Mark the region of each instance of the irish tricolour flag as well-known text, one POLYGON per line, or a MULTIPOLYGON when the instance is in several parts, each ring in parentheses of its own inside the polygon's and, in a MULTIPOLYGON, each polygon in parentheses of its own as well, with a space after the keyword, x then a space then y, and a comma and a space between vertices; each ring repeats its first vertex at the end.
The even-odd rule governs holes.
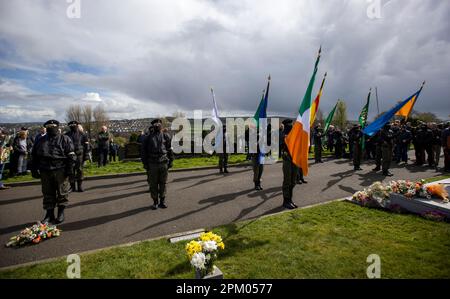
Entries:
POLYGON ((295 123, 291 131, 286 138, 285 141, 294 164, 302 169, 304 175, 308 175, 308 153, 310 141, 310 126, 311 104, 311 97, 320 58, 321 49, 320 47, 313 74, 311 78, 299 110, 299 114, 295 123))

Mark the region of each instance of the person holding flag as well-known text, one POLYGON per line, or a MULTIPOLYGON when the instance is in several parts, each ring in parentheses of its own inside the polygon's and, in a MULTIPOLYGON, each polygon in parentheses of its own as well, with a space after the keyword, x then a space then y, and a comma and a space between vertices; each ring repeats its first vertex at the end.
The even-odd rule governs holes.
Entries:
POLYGON ((314 68, 314 71, 299 109, 299 113, 294 125, 290 131, 285 130, 287 135, 284 139, 285 141, 283 157, 283 207, 290 209, 296 208, 296 205, 292 202, 293 191, 298 173, 298 168, 301 168, 304 175, 308 176, 308 156, 310 137, 311 96, 320 59, 321 51, 320 47, 314 68))
POLYGON ((260 136, 261 132, 268 132, 267 123, 267 111, 269 90, 270 86, 271 76, 269 75, 266 89, 263 93, 260 103, 254 117, 256 123, 257 131, 257 153, 251 155, 252 166, 253 172, 253 179, 256 191, 264 190, 261 185, 261 180, 264 168, 264 164, 265 150, 260 148, 259 143, 260 136))
MULTIPOLYGON (((366 135, 371 136, 375 135, 382 127, 383 129, 380 133, 380 137, 382 164, 382 168, 384 176, 393 176, 389 171, 390 164, 392 159, 392 152, 393 132, 389 123, 392 117, 395 115, 405 107, 407 107, 412 103, 416 102, 425 84, 423 81, 421 88, 415 93, 404 101, 400 102, 390 110, 385 113, 378 118, 372 123, 366 127, 363 131, 366 135)), ((379 169, 378 165, 374 170, 375 171, 379 169)))
POLYGON ((218 129, 218 133, 215 138, 215 149, 218 154, 219 160, 219 173, 228 173, 228 154, 226 150, 225 136, 226 132, 226 126, 222 125, 219 115, 216 101, 215 100, 215 96, 213 88, 210 88, 213 102, 212 119, 215 123, 218 129))
POLYGON ((359 125, 357 125, 352 129, 350 133, 350 137, 353 142, 353 162, 355 171, 362 170, 360 167, 362 158, 362 154, 364 150, 365 146, 365 138, 361 130, 366 126, 369 108, 370 102, 371 92, 370 88, 366 104, 363 108, 360 114, 359 119, 359 125))

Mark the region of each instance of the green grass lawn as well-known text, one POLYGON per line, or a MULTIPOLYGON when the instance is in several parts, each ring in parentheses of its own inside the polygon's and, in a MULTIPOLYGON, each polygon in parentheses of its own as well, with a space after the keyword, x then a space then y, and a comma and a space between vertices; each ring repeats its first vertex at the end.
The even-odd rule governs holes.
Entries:
MULTIPOLYGON (((345 202, 334 202, 328 204, 271 216, 259 219, 218 227, 213 231, 223 236, 226 248, 220 256, 216 264, 224 273, 225 278, 366 278, 366 271, 369 264, 365 261, 370 254, 378 254, 381 259, 381 278, 450 278, 450 224, 441 222, 433 222, 414 215, 391 214, 380 210, 364 208, 345 202)), ((185 242, 171 244, 166 240, 158 240, 144 242, 133 246, 108 249, 94 253, 81 255, 81 278, 194 278, 194 272, 191 268, 184 253, 185 242)), ((0 278, 65 278, 67 266, 65 258, 57 261, 0 272, 0 278)))
MULTIPOLYGON (((139 172, 144 172, 143 164, 139 161, 128 161, 126 162, 116 162, 110 163, 105 167, 98 168, 96 163, 91 164, 88 162, 84 173, 86 177, 92 176, 112 174, 139 172)), ((218 166, 218 156, 214 155, 214 156, 205 157, 185 158, 175 159, 174 162, 173 169, 179 169, 212 166, 218 166)), ((2 181, 5 183, 11 183, 32 181, 31 173, 27 175, 8 178, 6 173, 7 178, 2 181)), ((240 164, 246 162, 246 154, 234 154, 229 156, 229 164, 240 164)), ((332 155, 328 152, 324 151, 323 156, 326 157, 332 155)), ((314 153, 310 153, 310 158, 314 157, 314 153)))
MULTIPOLYGON (((91 164, 88 162, 84 173, 86 177, 99 175, 116 174, 122 173, 143 172, 144 170, 142 163, 139 161, 128 161, 126 162, 115 162, 107 164, 105 167, 98 168, 96 163, 91 164)), ((191 168, 218 165, 218 156, 211 156, 209 157, 205 157, 185 158, 175 159, 173 165, 173 169, 191 168)), ((12 178, 8 178, 3 181, 5 183, 21 182, 34 180, 33 179, 30 174, 23 176, 17 176, 12 178)), ((246 155, 242 154, 237 154, 235 155, 230 155, 229 160, 229 164, 235 164, 244 163, 246 160, 246 155)))

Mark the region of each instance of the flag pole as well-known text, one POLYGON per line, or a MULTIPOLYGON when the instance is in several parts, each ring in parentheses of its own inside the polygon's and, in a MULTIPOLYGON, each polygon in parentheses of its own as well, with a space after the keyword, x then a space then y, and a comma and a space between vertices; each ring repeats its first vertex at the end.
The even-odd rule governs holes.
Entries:
POLYGON ((380 115, 379 104, 378 96, 377 87, 375 87, 376 95, 377 108, 378 116, 380 115))

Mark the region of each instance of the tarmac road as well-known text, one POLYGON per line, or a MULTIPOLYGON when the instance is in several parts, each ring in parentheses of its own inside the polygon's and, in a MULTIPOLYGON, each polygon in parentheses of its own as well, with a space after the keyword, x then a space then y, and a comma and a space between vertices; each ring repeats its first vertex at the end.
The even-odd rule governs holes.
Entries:
MULTIPOLYGON (((250 167, 242 167, 230 168, 230 173, 226 175, 219 174, 217 170, 200 170, 172 173, 169 176, 167 199, 168 209, 150 210, 152 201, 148 192, 148 187, 145 176, 97 180, 85 182, 86 193, 70 193, 70 204, 66 211, 66 222, 59 226, 63 231, 60 237, 45 241, 38 245, 14 249, 4 247, 9 238, 28 226, 43 218, 42 201, 40 186, 15 187, 0 192, 0 267, 3 267, 81 252, 201 228, 208 228, 282 211, 282 180, 281 163, 265 167, 263 178, 263 191, 253 191, 252 172, 250 167)), ((299 206, 305 206, 349 196, 378 180, 427 178, 443 174, 427 167, 403 166, 393 168, 394 177, 385 179, 381 174, 370 172, 374 165, 362 164, 363 171, 354 172, 348 160, 328 160, 321 164, 311 164, 308 183, 296 186, 294 196, 295 203, 299 206)))

